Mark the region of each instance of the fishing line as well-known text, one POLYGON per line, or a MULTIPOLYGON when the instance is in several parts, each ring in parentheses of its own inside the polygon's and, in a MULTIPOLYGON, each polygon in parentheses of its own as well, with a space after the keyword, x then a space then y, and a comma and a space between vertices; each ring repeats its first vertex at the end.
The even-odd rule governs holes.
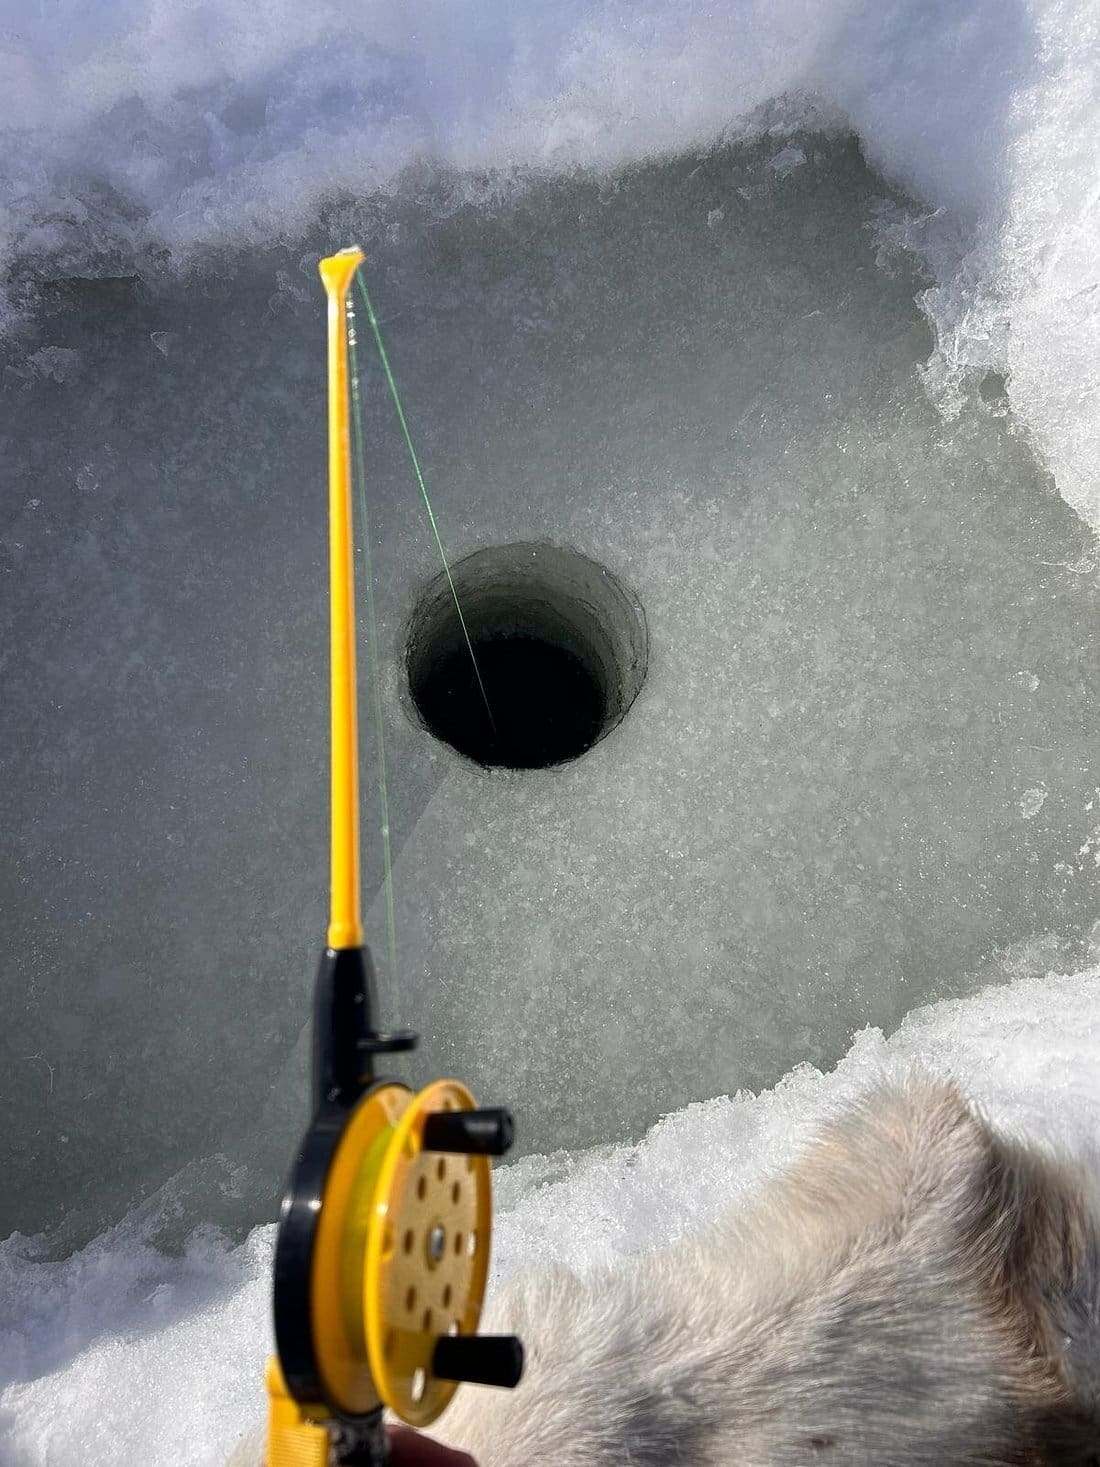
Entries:
POLYGON ((430 525, 434 535, 450 590, 494 739, 499 741, 498 732, 478 663, 451 573, 437 523, 428 494, 418 457, 415 450, 375 313, 360 268, 355 277, 367 314, 383 369, 423 500, 430 525))
POLYGON ((387 769, 385 750, 380 668, 371 543, 371 531, 365 484, 365 462, 355 316, 353 301, 349 296, 346 304, 350 363, 350 391, 355 439, 354 470, 362 527, 369 656, 370 664, 383 857, 383 889, 386 914, 391 1021, 396 1024, 398 1018, 396 930, 387 769))

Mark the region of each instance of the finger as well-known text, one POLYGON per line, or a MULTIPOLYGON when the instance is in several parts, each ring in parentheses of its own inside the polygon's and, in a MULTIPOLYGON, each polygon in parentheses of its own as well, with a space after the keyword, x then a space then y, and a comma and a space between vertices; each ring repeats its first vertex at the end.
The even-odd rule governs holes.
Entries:
POLYGON ((387 1430, 393 1467, 477 1467, 475 1460, 467 1453, 454 1450, 407 1427, 388 1426, 387 1430))

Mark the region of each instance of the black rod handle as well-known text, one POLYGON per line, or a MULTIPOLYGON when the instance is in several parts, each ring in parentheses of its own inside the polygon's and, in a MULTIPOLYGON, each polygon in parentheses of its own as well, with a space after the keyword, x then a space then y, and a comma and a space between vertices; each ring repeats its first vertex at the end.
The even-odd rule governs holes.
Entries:
POLYGON ((517 1385, 523 1373, 524 1355, 522 1342, 515 1336, 455 1335, 439 1337, 433 1353, 432 1372, 437 1378, 493 1386, 510 1389, 517 1385))
POLYGON ((425 1121, 422 1144, 423 1149, 430 1151, 501 1156, 510 1149, 514 1138, 514 1123, 510 1112, 502 1108, 433 1112, 425 1121))
POLYGON ((391 1461, 387 1438, 383 1425, 382 1411, 379 1409, 365 1418, 352 1422, 338 1422, 330 1426, 330 1461, 341 1467, 385 1467, 391 1461))
POLYGON ((314 994, 312 1037, 313 1043, 313 1109, 315 1114, 328 1104, 347 1106, 356 1101, 374 1079, 371 1055, 360 1053, 359 1042, 375 1032, 377 1005, 374 971, 369 950, 364 946, 340 949, 327 948, 321 956, 314 994))

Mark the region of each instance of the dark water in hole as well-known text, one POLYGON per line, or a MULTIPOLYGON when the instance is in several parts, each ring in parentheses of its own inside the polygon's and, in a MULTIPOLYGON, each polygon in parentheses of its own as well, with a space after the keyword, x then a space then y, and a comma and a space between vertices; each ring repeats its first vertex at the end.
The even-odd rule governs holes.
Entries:
POLYGON ((605 711, 602 690, 578 656, 535 636, 515 635, 471 640, 485 697, 465 646, 447 651, 429 666, 413 696, 426 723, 437 736, 482 766, 521 769, 543 768, 577 757, 598 739, 605 711))

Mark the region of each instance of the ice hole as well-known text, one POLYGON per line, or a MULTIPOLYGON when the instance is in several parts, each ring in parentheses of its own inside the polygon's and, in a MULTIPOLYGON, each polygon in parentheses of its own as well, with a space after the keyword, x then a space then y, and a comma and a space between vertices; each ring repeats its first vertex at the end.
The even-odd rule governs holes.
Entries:
POLYGON ((482 767, 542 768, 565 763, 586 753, 623 719, 641 689, 647 665, 647 633, 642 607, 608 569, 574 550, 544 544, 520 543, 477 551, 451 568, 455 594, 442 572, 424 590, 408 630, 406 660, 410 694, 423 724, 438 738, 482 767), (465 623, 465 633, 455 605, 456 595, 465 623))

